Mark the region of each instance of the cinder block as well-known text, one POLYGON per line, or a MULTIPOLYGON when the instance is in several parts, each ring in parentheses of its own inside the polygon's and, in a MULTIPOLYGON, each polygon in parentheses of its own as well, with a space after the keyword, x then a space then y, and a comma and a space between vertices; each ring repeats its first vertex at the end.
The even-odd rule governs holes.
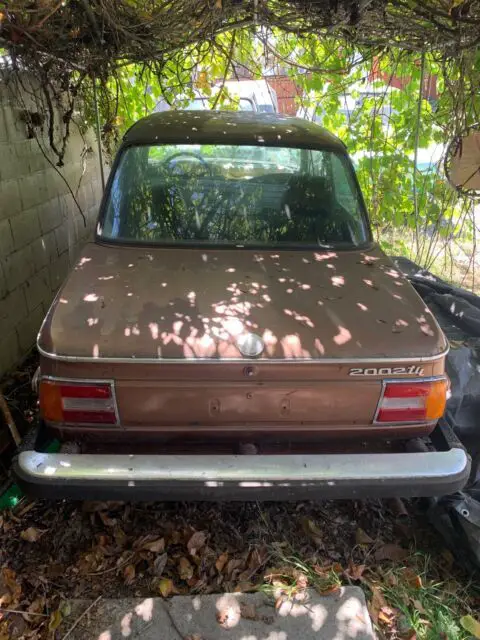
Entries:
POLYGON ((3 262, 3 267, 8 291, 13 291, 20 285, 33 275, 34 271, 34 266, 31 246, 29 245, 13 253, 5 258, 3 262))
POLYGON ((60 210, 62 217, 62 219, 66 219, 71 216, 76 215, 78 211, 78 209, 70 193, 59 196, 58 200, 60 205, 60 210))
POLYGON ((22 204, 20 196, 19 185, 17 180, 0 181, 0 220, 12 217, 20 211, 22 210, 22 204))
POLYGON ((55 237, 55 232, 52 231, 43 235, 32 243, 31 248, 32 248, 33 260, 35 267, 35 271, 39 271, 44 267, 58 259, 57 245, 55 237))
POLYGON ((61 224, 65 217, 63 204, 61 198, 56 197, 42 204, 39 210, 39 221, 42 234, 46 234, 53 230, 61 224))
POLYGON ((90 191, 88 184, 82 184, 77 195, 77 200, 81 208, 84 213, 88 210, 89 206, 89 198, 88 191, 90 191))
POLYGON ((22 208, 26 210, 42 204, 49 200, 49 188, 48 190, 49 171, 42 171, 23 177, 21 181, 21 198, 22 208))
POLYGON ((15 249, 17 250, 29 244, 41 236, 37 207, 27 211, 20 213, 12 218, 10 221, 15 249))
POLYGON ((7 334, 4 333, 0 334, 0 376, 4 374, 14 367, 20 360, 23 355, 19 346, 17 332, 14 330, 7 334))
POLYGON ((70 247, 75 245, 76 239, 74 226, 68 218, 58 227, 54 231, 56 240, 57 248, 57 252, 59 256, 65 252, 69 250, 70 247))
POLYGON ((26 125, 23 121, 20 116, 22 110, 11 105, 3 107, 3 116, 4 124, 8 140, 11 142, 24 141, 27 137, 27 130, 26 125))
POLYGON ((14 246, 12 233, 11 231, 10 220, 6 219, 7 220, 0 220, 0 261, 9 255, 14 251, 14 246))
MULTIPOLYGON (((32 174, 41 171, 45 171, 52 168, 52 166, 48 159, 49 154, 47 152, 47 157, 44 156, 39 147, 37 142, 35 140, 35 147, 32 148, 31 154, 27 157, 26 168, 27 172, 32 174)), ((42 149, 44 146, 42 143, 42 149)))
POLYGON ((0 337, 8 333, 13 330, 19 322, 26 318, 28 314, 26 302, 23 290, 20 287, 5 296, 0 303, 0 337))
POLYGON ((0 143, 0 181, 6 181, 20 178, 28 169, 27 164, 24 158, 19 158, 16 154, 16 144, 8 143, 0 143))
MULTIPOLYGON (((28 159, 36 155, 41 153, 39 149, 38 144, 34 138, 27 139, 20 141, 16 142, 14 146, 15 155, 23 161, 26 166, 28 163, 28 159)), ((10 145, 10 149, 12 149, 12 145, 10 145)))
MULTIPOLYGON (((64 167, 63 174, 71 190, 76 193, 79 184, 82 185, 83 180, 85 176, 83 173, 83 167, 80 161, 76 163, 71 163, 64 167)), ((68 188, 66 188, 65 193, 69 193, 68 188)))
POLYGON ((68 252, 65 252, 53 263, 49 266, 50 285, 52 292, 56 293, 65 280, 67 275, 69 271, 69 257, 68 252))
POLYGON ((42 322, 45 316, 43 305, 40 305, 30 312, 27 318, 17 324, 16 329, 20 348, 23 354, 25 353, 35 344, 36 338, 42 322))
POLYGON ((45 308, 47 308, 52 300, 53 294, 50 285, 50 278, 48 268, 45 267, 24 283, 24 292, 29 312, 31 312, 43 303, 45 308))
POLYGON ((88 211, 85 212, 86 220, 86 226, 83 220, 79 214, 73 219, 75 224, 77 241, 78 244, 82 245, 88 241, 88 240, 92 240, 94 236, 93 231, 95 221, 92 217, 88 211))

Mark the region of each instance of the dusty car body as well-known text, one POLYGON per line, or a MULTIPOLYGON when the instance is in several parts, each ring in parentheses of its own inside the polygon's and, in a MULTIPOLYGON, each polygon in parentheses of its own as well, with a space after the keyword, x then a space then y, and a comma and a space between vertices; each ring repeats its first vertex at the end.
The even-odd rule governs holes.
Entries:
POLYGON ((372 240, 364 203, 344 144, 317 125, 294 118, 254 114, 187 111, 158 113, 140 121, 127 132, 111 173, 98 220, 95 242, 87 246, 54 302, 39 332, 41 425, 35 449, 20 453, 15 470, 19 483, 32 494, 54 497, 234 499, 438 495, 459 489, 467 480, 470 460, 441 420, 448 388, 444 364, 449 345, 433 316, 409 283, 372 240), (47 442, 54 437, 62 442, 60 453, 45 453, 47 442))

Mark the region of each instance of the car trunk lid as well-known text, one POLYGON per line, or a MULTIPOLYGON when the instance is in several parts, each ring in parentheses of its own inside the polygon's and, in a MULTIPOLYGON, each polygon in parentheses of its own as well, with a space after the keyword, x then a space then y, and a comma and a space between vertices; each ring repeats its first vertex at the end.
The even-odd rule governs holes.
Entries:
POLYGON ((240 352, 239 339, 253 333, 263 341, 262 362, 302 360, 324 363, 337 360, 357 362, 387 359, 432 358, 445 351, 446 341, 434 318, 409 283, 377 247, 368 251, 223 249, 197 248, 151 248, 90 244, 86 248, 50 310, 39 336, 39 347, 42 353, 61 359, 154 362, 172 362, 253 360, 240 352))

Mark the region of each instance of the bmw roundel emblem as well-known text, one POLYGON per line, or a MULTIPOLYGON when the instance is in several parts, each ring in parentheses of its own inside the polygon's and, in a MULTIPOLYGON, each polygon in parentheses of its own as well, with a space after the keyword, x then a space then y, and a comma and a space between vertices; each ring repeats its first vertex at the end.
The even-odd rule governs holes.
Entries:
POLYGON ((248 333, 240 336, 237 340, 237 346, 242 355, 253 358, 257 357, 261 355, 265 347, 264 342, 260 336, 256 334, 252 333, 248 333))

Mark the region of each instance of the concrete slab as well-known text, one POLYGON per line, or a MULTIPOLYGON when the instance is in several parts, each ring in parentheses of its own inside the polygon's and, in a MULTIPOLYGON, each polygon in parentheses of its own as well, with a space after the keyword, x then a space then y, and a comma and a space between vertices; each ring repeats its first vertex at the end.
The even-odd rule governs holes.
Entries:
MULTIPOLYGON (((197 596, 178 596, 168 600, 160 598, 106 600, 99 601, 68 636, 70 640, 189 640, 372 640, 375 638, 362 589, 355 587, 344 587, 336 595, 322 596, 310 590, 303 599, 285 602, 276 611, 271 600, 263 594, 228 594, 197 596)), ((70 624, 87 608, 89 603, 76 601, 72 605, 72 613, 69 617, 70 624)), ((68 624, 64 624, 64 634, 68 629, 68 624)))

